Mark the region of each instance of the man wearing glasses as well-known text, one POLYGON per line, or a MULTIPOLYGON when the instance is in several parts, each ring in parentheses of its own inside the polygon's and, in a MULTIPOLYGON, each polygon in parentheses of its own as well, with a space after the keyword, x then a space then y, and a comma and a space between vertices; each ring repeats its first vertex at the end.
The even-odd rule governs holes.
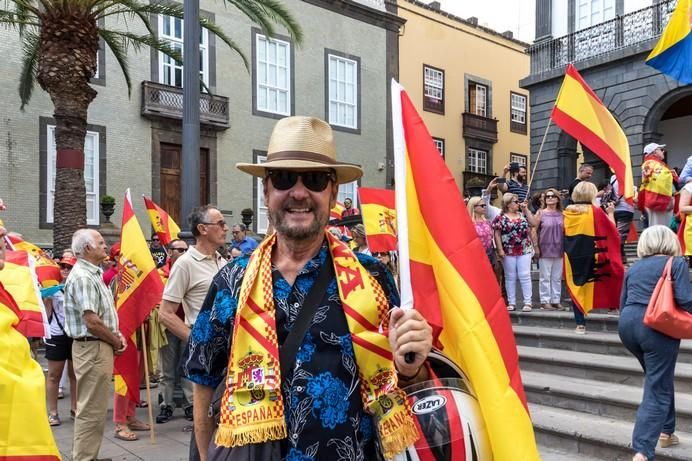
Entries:
POLYGON ((232 234, 233 238, 230 249, 236 248, 243 254, 250 254, 258 245, 257 241, 252 238, 247 236, 247 228, 244 224, 240 223, 234 225, 232 229, 232 234))
MULTIPOLYGON (((161 381, 160 394, 161 401, 159 414, 156 418, 156 422, 160 424, 169 421, 172 417, 175 406, 173 396, 175 385, 181 375, 180 360, 187 343, 166 329, 167 345, 160 350, 160 358, 163 377, 161 381)), ((188 245, 184 240, 176 239, 170 242, 167 247, 168 261, 168 267, 163 268, 170 275, 170 270, 178 259, 188 250, 188 245)), ((187 418, 192 420, 192 383, 184 379, 181 383, 183 394, 183 409, 187 418)), ((186 320, 182 305, 178 305, 176 314, 181 321, 186 320)))
POLYGON ((161 244, 158 235, 154 234, 151 239, 150 251, 155 262, 157 268, 161 268, 166 264, 166 260, 167 254, 166 250, 161 244))
MULTIPOLYGON (((179 347, 184 350, 191 330, 196 320, 212 279, 217 272, 227 263, 217 249, 225 244, 228 227, 221 212, 210 204, 194 209, 188 217, 192 233, 196 240, 194 245, 185 251, 180 241, 172 242, 171 255, 177 257, 164 290, 159 314, 161 322, 170 334, 175 335, 183 344, 179 347), (176 313, 180 304, 182 304, 185 319, 180 318, 176 313)), ((166 400, 162 406, 163 422, 167 421, 165 407, 173 403, 166 400)), ((191 419, 193 413, 192 406, 185 409, 186 418, 191 419)))
POLYGON ((335 204, 339 185, 355 181, 364 173, 359 166, 338 162, 331 126, 313 117, 286 117, 276 124, 269 143, 266 161, 261 164, 237 164, 238 169, 261 179, 269 220, 275 231, 254 250, 251 257, 239 257, 220 271, 213 281, 191 335, 183 372, 194 382, 195 429, 203 460, 207 459, 203 449, 209 446, 212 459, 330 459, 339 454, 350 459, 376 459, 376 438, 385 436, 393 455, 414 442, 418 435, 395 378, 398 372, 399 387, 426 379, 429 374, 424 364, 432 343, 432 330, 418 311, 396 309, 400 300, 390 272, 373 257, 352 252, 344 243, 325 231, 331 209, 335 204), (215 421, 206 413, 215 389, 222 381, 228 384, 220 406, 220 422, 214 444, 210 445, 215 421), (385 406, 389 421, 378 426, 372 414, 382 417, 385 406), (293 357, 285 355, 288 344, 296 344, 293 357), (301 331, 296 343, 289 341, 294 331, 301 331), (388 323, 389 340, 379 326, 388 323), (378 398, 369 392, 376 381, 378 398), (322 279, 322 290, 311 291, 322 279))

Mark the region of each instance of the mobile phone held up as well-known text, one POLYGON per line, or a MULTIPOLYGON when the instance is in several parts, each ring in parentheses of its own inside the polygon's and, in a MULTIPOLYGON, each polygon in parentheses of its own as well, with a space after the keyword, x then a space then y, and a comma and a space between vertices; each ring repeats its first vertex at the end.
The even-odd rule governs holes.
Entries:
POLYGON ((502 184, 506 183, 506 178, 502 177, 498 177, 495 182, 497 183, 495 184, 502 184))

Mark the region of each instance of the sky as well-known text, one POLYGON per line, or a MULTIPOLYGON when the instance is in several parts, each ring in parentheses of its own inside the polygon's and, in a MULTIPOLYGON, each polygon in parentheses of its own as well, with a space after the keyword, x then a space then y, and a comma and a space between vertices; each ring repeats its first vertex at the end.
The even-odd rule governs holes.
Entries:
MULTIPOLYGON (((474 16, 478 18, 479 25, 484 25, 500 32, 511 30, 516 38, 531 43, 535 35, 535 0, 439 0, 443 10, 463 18, 474 16)), ((432 0, 420 0, 428 4, 432 0)))

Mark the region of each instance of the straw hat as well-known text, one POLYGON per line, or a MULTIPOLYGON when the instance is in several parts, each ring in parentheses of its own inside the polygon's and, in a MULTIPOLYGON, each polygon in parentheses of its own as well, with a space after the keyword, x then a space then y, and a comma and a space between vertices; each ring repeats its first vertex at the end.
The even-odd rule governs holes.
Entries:
POLYGON ((237 163, 236 167, 242 171, 258 177, 266 177, 266 169, 322 170, 326 168, 333 169, 337 176, 337 182, 341 184, 351 182, 361 177, 363 172, 360 166, 348 163, 337 163, 336 158, 336 150, 332 130, 329 124, 315 117, 295 116, 281 119, 275 126, 270 139, 267 154, 266 161, 260 164, 242 163, 237 163))

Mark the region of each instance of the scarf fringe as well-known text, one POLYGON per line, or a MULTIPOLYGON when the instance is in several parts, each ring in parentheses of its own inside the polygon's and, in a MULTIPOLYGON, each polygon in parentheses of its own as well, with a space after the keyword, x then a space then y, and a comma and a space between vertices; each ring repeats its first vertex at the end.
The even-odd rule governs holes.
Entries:
POLYGON ((232 427, 229 425, 220 425, 217 430, 215 438, 215 442, 217 446, 228 447, 244 446, 250 444, 256 444, 274 440, 281 440, 287 438, 287 428, 284 421, 271 421, 240 427, 232 427))
POLYGON ((383 457, 387 460, 393 459, 395 455, 400 454, 419 439, 420 435, 413 421, 409 415, 402 424, 395 428, 393 433, 388 436, 382 437, 380 439, 383 457))

